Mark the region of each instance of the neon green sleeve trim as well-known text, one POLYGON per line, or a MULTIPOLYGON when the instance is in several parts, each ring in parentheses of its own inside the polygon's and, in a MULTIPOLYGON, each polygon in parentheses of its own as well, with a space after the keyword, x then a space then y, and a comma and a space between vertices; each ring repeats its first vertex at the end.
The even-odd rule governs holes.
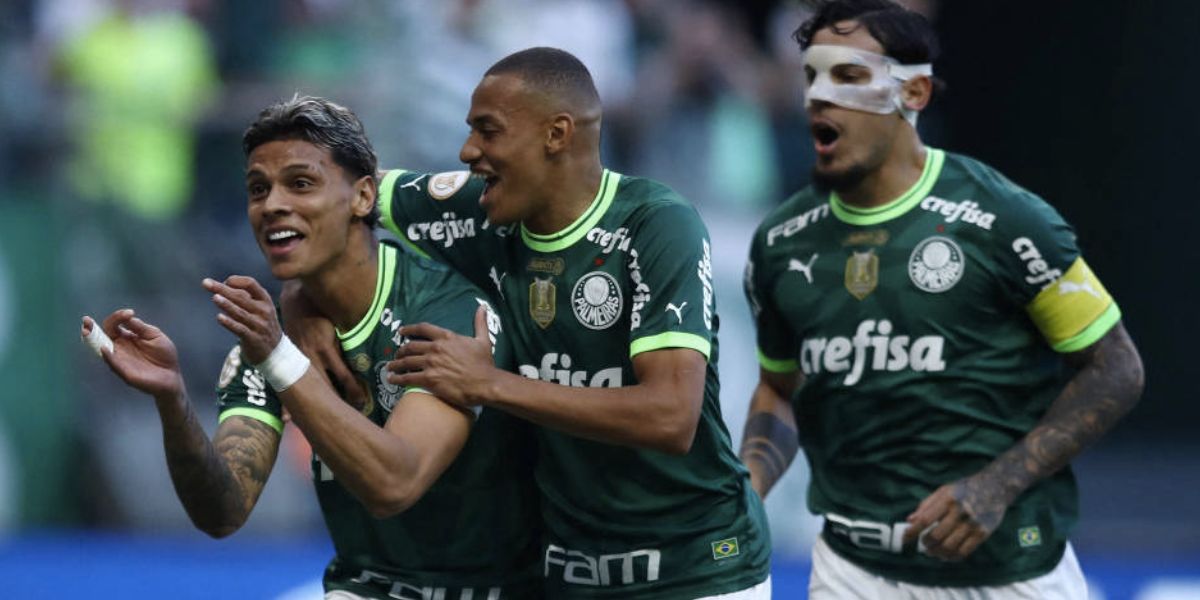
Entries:
POLYGON ((632 342, 630 349, 630 358, 644 352, 668 348, 687 348, 695 350, 704 355, 707 360, 710 356, 711 348, 710 341, 698 335, 684 332, 666 332, 656 335, 640 338, 632 342))
POLYGON ((1121 319, 1121 311, 1114 301, 1104 312, 1078 334, 1054 345, 1053 350, 1062 353, 1069 353, 1084 349, 1097 341, 1111 329, 1121 319))
POLYGON ((786 359, 782 360, 769 358, 763 353, 761 349, 757 349, 757 356, 759 364, 764 370, 774 373, 786 373, 793 372, 798 370, 798 362, 794 359, 786 359))
POLYGON ((392 202, 394 185, 396 180, 407 171, 400 169, 395 169, 387 172, 381 180, 379 186, 379 194, 377 200, 377 204, 381 215, 380 224, 386 229, 393 232, 398 236, 402 238, 404 237, 394 220, 392 213, 392 202))
POLYGON ((282 434, 283 423, 280 418, 264 410, 244 407, 236 407, 224 411, 219 415, 218 424, 223 422, 228 418, 234 416, 241 416, 250 418, 264 423, 272 427, 278 433, 282 434))

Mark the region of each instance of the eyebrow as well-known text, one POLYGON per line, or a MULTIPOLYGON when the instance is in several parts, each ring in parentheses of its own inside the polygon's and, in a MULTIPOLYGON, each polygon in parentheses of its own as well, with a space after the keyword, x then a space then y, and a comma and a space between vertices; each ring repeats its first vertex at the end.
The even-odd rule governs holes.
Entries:
MULTIPOLYGON (((281 170, 281 174, 306 173, 316 173, 317 171, 310 163, 293 163, 286 166, 281 170)), ((246 179, 250 179, 256 177, 266 177, 265 172, 259 168, 255 167, 250 169, 246 172, 246 179)))

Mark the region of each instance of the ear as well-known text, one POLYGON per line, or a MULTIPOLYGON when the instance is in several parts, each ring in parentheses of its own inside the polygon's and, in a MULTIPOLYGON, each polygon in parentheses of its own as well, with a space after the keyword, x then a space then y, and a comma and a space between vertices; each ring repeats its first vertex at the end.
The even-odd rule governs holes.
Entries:
POLYGON ((919 111, 924 109, 931 100, 933 87, 932 80, 929 76, 921 75, 912 78, 902 84, 901 91, 901 101, 906 108, 919 111))
POLYGON ((376 205, 377 193, 377 184, 375 178, 370 176, 363 176, 354 183, 354 196, 352 202, 351 208, 353 216, 361 219, 369 215, 376 205))
POLYGON ((565 151, 571 144, 575 131, 575 122, 573 117, 568 113, 558 113, 551 117, 548 128, 546 132, 546 149, 547 153, 552 155, 565 151))

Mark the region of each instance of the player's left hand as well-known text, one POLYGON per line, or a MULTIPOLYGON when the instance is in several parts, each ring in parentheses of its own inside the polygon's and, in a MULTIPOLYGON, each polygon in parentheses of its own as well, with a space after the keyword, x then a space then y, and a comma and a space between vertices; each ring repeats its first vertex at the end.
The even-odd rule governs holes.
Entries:
POLYGON ((422 387, 442 400, 461 407, 471 407, 481 404, 488 395, 486 391, 492 379, 490 375, 495 369, 486 321, 486 309, 481 306, 475 314, 475 337, 467 337, 428 323, 402 326, 398 332, 409 340, 397 350, 394 360, 388 364, 388 380, 394 385, 422 387))
POLYGON ((926 554, 945 560, 955 561, 964 559, 977 549, 992 533, 1000 523, 1010 503, 1002 493, 983 476, 978 474, 941 486, 921 502, 915 511, 906 518, 910 526, 905 535, 904 544, 919 540, 926 554))
POLYGON ((251 364, 257 365, 265 360, 280 341, 282 332, 271 297, 254 278, 246 276, 234 275, 227 278, 223 283, 207 278, 202 283, 205 289, 213 294, 213 301, 221 311, 217 316, 218 322, 240 339, 243 357, 251 364))

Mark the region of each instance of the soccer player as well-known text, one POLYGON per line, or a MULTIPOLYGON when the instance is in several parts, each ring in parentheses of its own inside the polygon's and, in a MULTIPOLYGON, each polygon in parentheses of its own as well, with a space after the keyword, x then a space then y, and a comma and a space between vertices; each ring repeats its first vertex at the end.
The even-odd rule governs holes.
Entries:
MULTIPOLYGON (((499 321, 476 288, 444 266, 374 237, 377 209, 376 157, 359 121, 349 110, 320 98, 298 97, 266 108, 244 135, 249 222, 274 277, 299 280, 307 298, 336 325, 343 355, 371 394, 361 412, 340 399, 328 382, 282 333, 270 296, 249 276, 203 282, 220 311, 216 319, 241 340, 228 356, 218 384, 221 423, 211 443, 199 425, 186 395, 173 343, 160 331, 124 310, 111 314, 102 327, 117 344, 103 358, 129 384, 154 396, 162 421, 169 468, 178 494, 196 526, 217 538, 239 529, 258 498, 279 449, 284 407, 314 447, 313 474, 318 500, 337 553, 325 571, 326 598, 431 598, 492 600, 541 597, 541 581, 536 572, 540 540, 536 493, 531 477, 532 434, 521 421, 496 410, 471 411, 447 404, 420 387, 393 385, 385 379, 387 362, 408 340, 396 330, 401 323, 428 321, 454 331, 483 331, 482 344, 498 350, 497 361, 506 362, 499 321)), ((85 317, 84 335, 95 323, 85 317)))
POLYGON ((798 192, 767 217, 754 236, 744 280, 756 323, 760 367, 741 450, 756 490, 765 496, 803 445, 812 471, 808 508, 826 519, 813 553, 811 598, 1086 598, 1086 584, 1067 539, 1077 516, 1076 486, 1068 462, 1112 427, 1138 401, 1143 383, 1142 364, 1113 300, 1081 256, 1071 228, 1047 203, 976 160, 923 145, 914 125, 930 98, 936 39, 926 19, 887 0, 848 0, 825 3, 796 33, 807 73, 807 104, 817 158, 813 186, 798 192))
POLYGON ((720 415, 716 369, 718 324, 712 286, 711 248, 706 230, 694 208, 663 184, 606 170, 599 160, 601 105, 590 75, 578 58, 558 49, 534 48, 512 54, 489 68, 474 92, 467 122, 471 130, 459 157, 471 170, 437 174, 391 171, 381 181, 382 223, 407 242, 448 264, 482 288, 501 306, 505 327, 517 357, 517 374, 495 367, 484 340, 409 320, 398 332, 415 340, 397 351, 395 383, 426 389, 441 399, 465 407, 498 408, 538 424, 539 455, 535 471, 548 538, 541 560, 549 597, 592 598, 769 598, 769 537, 761 504, 734 452, 720 415))

